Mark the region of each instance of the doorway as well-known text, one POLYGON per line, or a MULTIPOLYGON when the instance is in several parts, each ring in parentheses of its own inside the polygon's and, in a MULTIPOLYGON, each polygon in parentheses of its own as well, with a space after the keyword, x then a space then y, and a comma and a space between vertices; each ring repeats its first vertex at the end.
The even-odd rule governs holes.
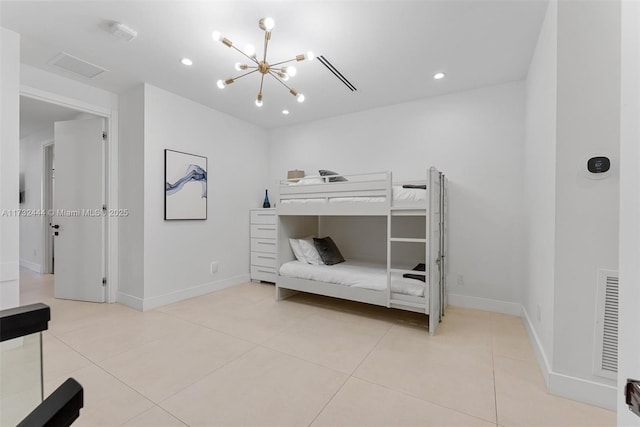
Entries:
POLYGON ((107 276, 108 232, 108 221, 102 216, 102 209, 106 204, 109 173, 106 163, 106 150, 103 141, 103 134, 108 124, 108 118, 77 109, 21 95, 20 110, 20 149, 21 153, 20 172, 21 176, 20 259, 21 267, 42 274, 52 274, 53 294, 58 298, 100 302, 107 301, 105 280, 107 276), (73 141, 78 126, 84 127, 91 122, 100 127, 90 144, 84 133, 82 141, 73 141), (92 204, 84 206, 78 196, 83 192, 93 192, 92 204), (58 159, 64 167, 60 172, 67 180, 56 180, 58 159), (93 188, 87 188, 86 182, 93 180, 93 188), (97 148, 84 149, 91 144, 99 144, 97 148), (91 168, 92 173, 86 174, 87 167, 91 168), (91 292, 87 292, 87 287, 92 287, 91 292), (89 230, 87 223, 93 224, 89 230), (73 203, 77 198, 79 205, 73 203))

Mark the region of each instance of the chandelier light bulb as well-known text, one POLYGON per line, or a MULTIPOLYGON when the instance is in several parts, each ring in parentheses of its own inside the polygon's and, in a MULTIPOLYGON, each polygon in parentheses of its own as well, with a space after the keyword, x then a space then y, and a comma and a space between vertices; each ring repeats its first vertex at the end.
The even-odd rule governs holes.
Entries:
POLYGON ((307 61, 312 61, 315 57, 314 53, 312 51, 308 51, 305 55, 305 59, 309 60, 307 61))
POLYGON ((263 101, 258 99, 255 100, 255 105, 258 107, 262 107, 263 103, 263 101))
POLYGON ((289 111, 285 109, 286 110, 282 110, 282 114, 284 115, 288 115, 290 113, 289 111))
POLYGON ((437 80, 441 79, 445 77, 445 74, 441 72, 437 72, 439 73, 434 74, 433 78, 437 80))
POLYGON ((214 31, 212 34, 212 39, 215 41, 220 41, 221 39, 221 33, 218 31, 214 31))
POLYGON ((293 77, 296 75, 297 71, 297 69, 293 66, 289 66, 285 68, 285 73, 291 77, 293 77))
POLYGON ((226 85, 224 81, 222 80, 218 80, 216 84, 219 89, 224 89, 226 85))
POLYGON ((287 73, 280 73, 279 75, 282 79, 284 81, 288 81, 290 77, 289 76, 287 73))
POLYGON ((255 47, 251 44, 247 44, 244 49, 244 53, 249 56, 252 57, 255 55, 255 47))
POLYGON ((272 18, 268 17, 263 19, 265 20, 263 21, 265 29, 268 31, 270 31, 274 28, 275 24, 274 20, 272 18))
POLYGON ((243 68, 242 69, 242 64, 238 62, 238 63, 235 64, 235 68, 237 71, 241 71, 243 68))
POLYGON ((183 58, 180 61, 182 65, 189 66, 193 65, 193 61, 191 59, 187 58, 183 58))
POLYGON ((301 93, 297 95, 297 98, 296 96, 298 102, 300 103, 304 102, 305 98, 304 94, 301 94, 301 93))

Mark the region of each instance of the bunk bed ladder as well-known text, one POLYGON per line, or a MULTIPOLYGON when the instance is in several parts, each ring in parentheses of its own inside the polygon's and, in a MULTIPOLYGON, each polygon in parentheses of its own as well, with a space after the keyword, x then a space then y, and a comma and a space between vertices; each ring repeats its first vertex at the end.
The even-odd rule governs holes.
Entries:
POLYGON ((428 264, 428 274, 427 278, 429 297, 429 333, 433 335, 441 319, 441 294, 440 271, 439 264, 441 263, 439 251, 441 241, 440 237, 441 231, 440 226, 441 188, 439 171, 432 167, 429 170, 429 182, 427 187, 429 191, 428 202, 428 209, 426 217, 427 224, 427 237, 426 256, 428 264))

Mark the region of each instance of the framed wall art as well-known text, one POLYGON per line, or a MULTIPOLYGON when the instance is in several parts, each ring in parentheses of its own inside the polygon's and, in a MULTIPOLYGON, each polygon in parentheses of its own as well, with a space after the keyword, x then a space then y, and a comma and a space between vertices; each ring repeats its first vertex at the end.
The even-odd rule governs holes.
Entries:
POLYGON ((164 220, 207 220, 207 157, 171 150, 165 148, 165 193, 164 220))

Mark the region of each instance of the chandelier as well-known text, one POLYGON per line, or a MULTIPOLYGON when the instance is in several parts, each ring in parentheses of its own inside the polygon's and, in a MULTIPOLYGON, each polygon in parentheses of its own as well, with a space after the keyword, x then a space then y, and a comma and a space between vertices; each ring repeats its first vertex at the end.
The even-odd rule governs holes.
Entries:
POLYGON ((261 61, 256 55, 255 48, 251 45, 247 45, 244 50, 240 50, 229 40, 223 37, 219 31, 214 31, 212 34, 213 39, 220 42, 230 48, 234 49, 252 61, 248 64, 236 63, 235 68, 239 71, 249 71, 232 78, 217 81, 218 88, 223 89, 237 80, 248 75, 260 72, 260 85, 255 104, 260 108, 263 104, 263 88, 264 80, 267 75, 272 77, 286 88, 296 98, 298 102, 303 102, 305 98, 304 94, 298 92, 293 88, 287 85, 289 78, 295 76, 297 71, 294 66, 283 66, 294 61, 313 60, 314 56, 312 52, 297 55, 291 59, 271 64, 267 62, 267 55, 268 45, 271 38, 271 31, 274 27, 275 23, 273 19, 267 17, 259 20, 259 27, 265 32, 264 41, 264 47, 261 61))

